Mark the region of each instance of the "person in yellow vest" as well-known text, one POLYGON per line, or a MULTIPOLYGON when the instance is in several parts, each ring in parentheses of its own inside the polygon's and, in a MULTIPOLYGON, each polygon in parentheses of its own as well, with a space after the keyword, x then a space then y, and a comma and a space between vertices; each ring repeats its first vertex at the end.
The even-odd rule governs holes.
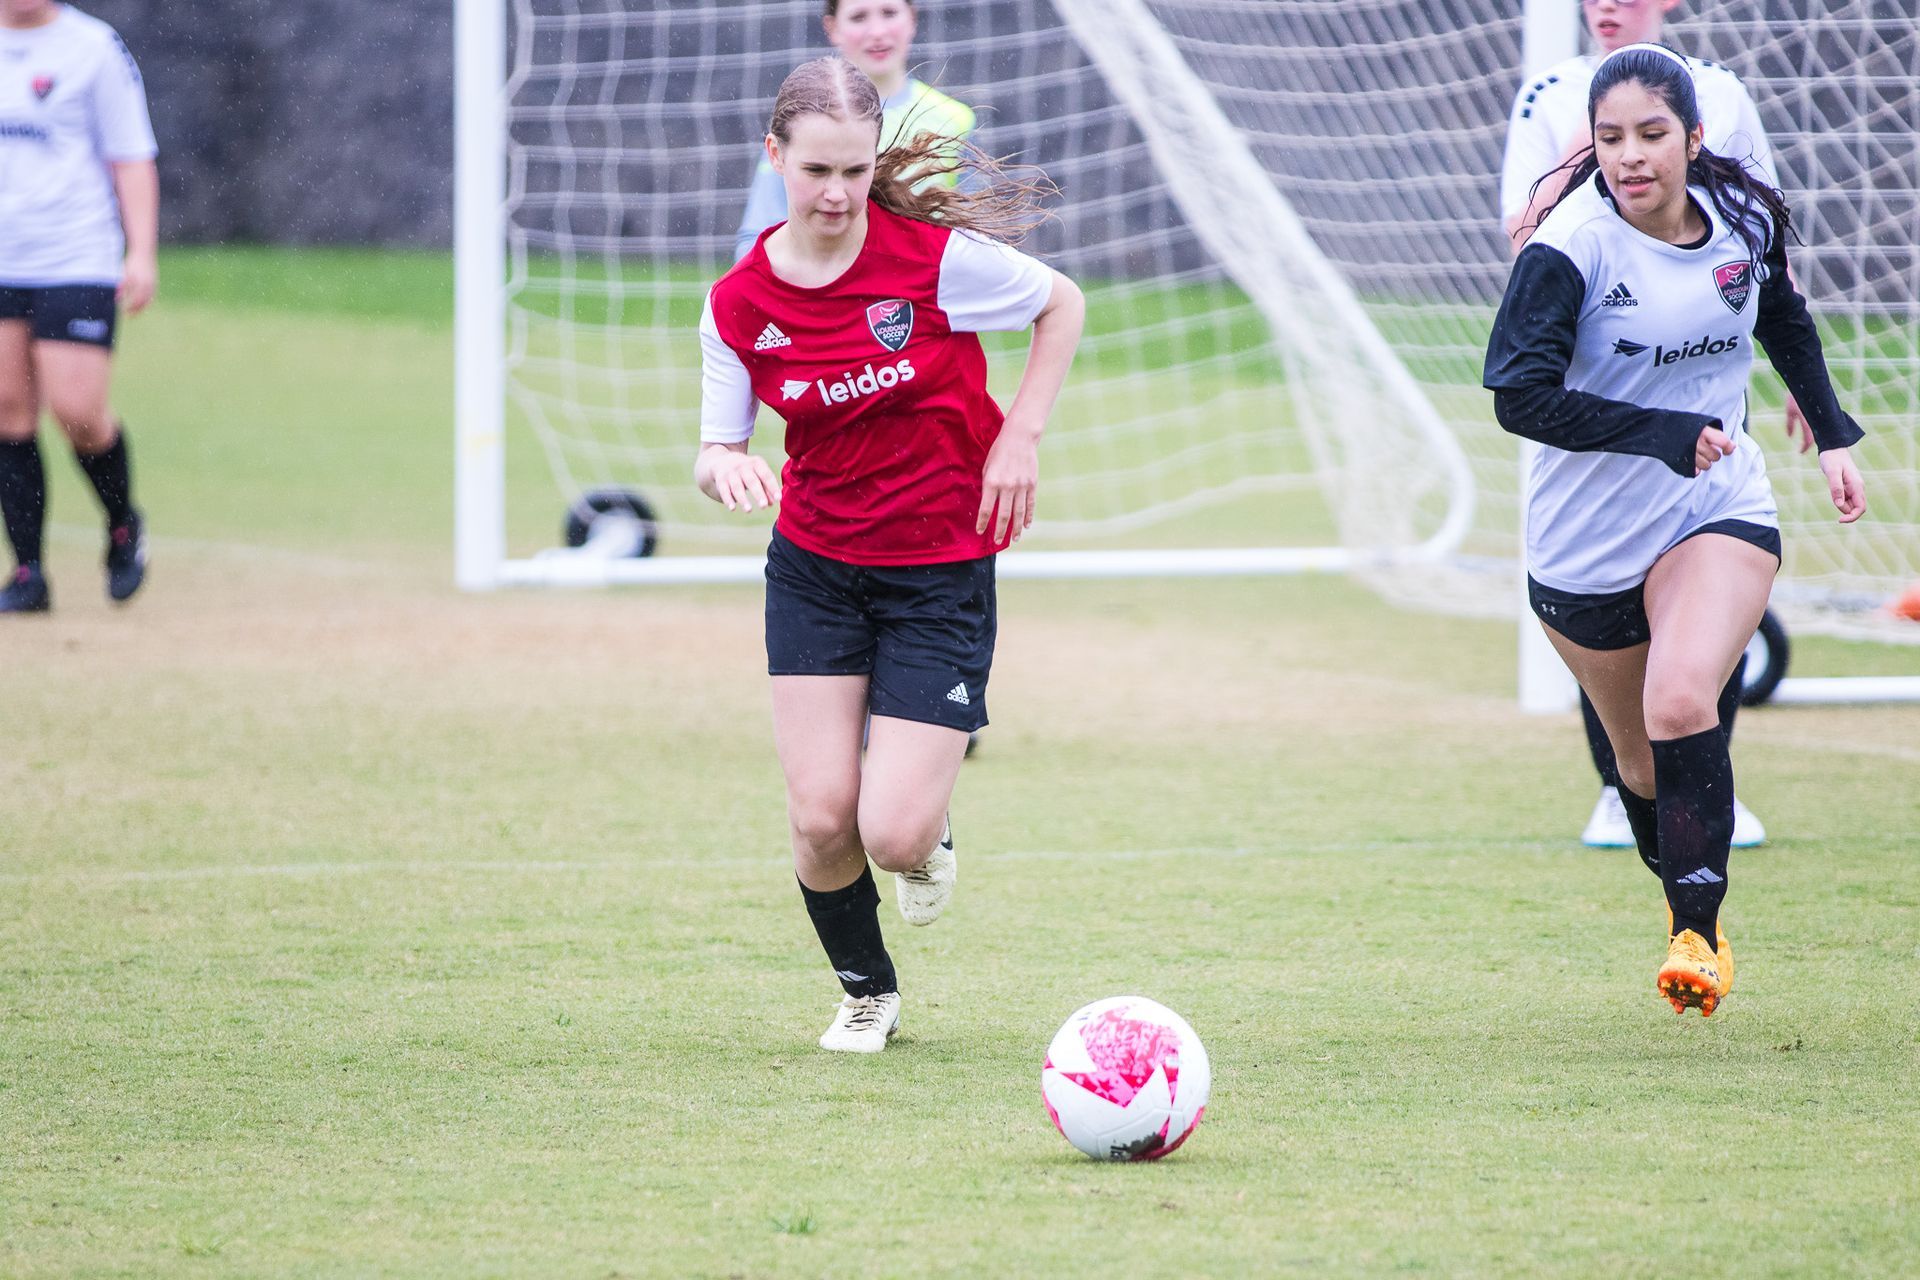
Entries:
MULTIPOLYGON (((965 141, 977 123, 972 108, 907 74, 911 47, 917 28, 917 13, 911 0, 826 0, 822 24, 829 43, 873 81, 881 96, 883 113, 881 151, 900 139, 903 127, 913 135, 931 134, 965 141)), ((788 219, 785 186, 762 150, 733 247, 736 260, 744 256, 764 231, 788 219)), ((958 173, 945 173, 932 180, 952 185, 958 180, 958 173)))

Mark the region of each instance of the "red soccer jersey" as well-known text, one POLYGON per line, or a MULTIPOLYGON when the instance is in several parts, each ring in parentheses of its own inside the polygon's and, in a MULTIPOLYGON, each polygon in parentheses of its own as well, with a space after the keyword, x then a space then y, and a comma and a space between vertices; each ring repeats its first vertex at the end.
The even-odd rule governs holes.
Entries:
POLYGON ((889 213, 870 203, 866 241, 852 265, 829 285, 807 289, 776 277, 764 250, 765 237, 711 289, 701 324, 703 355, 702 441, 737 442, 751 437, 757 402, 767 404, 785 419, 787 459, 777 528, 796 545, 834 560, 867 565, 933 564, 976 558, 995 552, 990 533, 975 533, 984 463, 1004 417, 986 389, 986 364, 977 331, 1028 328, 1051 295, 1052 273, 1043 264, 1002 244, 889 213))

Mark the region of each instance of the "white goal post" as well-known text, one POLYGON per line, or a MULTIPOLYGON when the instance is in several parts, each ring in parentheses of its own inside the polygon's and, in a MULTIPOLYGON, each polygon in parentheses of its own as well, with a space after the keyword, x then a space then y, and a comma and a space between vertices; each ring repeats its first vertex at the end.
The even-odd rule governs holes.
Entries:
MULTIPOLYGON (((1041 524, 1001 564, 1006 576, 1348 572, 1406 607, 1513 617, 1518 609, 1519 445, 1495 426, 1478 365, 1508 264, 1494 199, 1507 107, 1523 72, 1573 50, 1580 18, 1572 0, 1487 0, 1412 6, 1393 0, 929 0, 921 5, 914 73, 977 107, 983 148, 1046 168, 1065 195, 1031 248, 1081 282, 1091 298, 1088 333, 1042 451, 1041 524)), ((725 267, 774 88, 794 63, 821 50, 819 0, 456 0, 456 579, 463 589, 756 578, 767 529, 706 503, 689 482, 697 438, 699 299, 725 267), (660 554, 621 554, 632 538, 594 536, 572 551, 555 546, 562 511, 591 492, 643 495, 660 554)), ((1869 0, 1831 0, 1821 20, 1782 25, 1764 0, 1697 0, 1673 26, 1676 44, 1732 64, 1755 92, 1808 241, 1802 275, 1825 326, 1841 396, 1870 432, 1859 453, 1875 506, 1861 529, 1838 531, 1821 517, 1803 460, 1772 448, 1789 553, 1776 601, 1795 630, 1920 642, 1920 624, 1897 622, 1881 606, 1920 575, 1920 287, 1915 24, 1889 19, 1869 0)), ((997 394, 1017 375, 1025 336, 988 342, 997 394)), ((1755 418, 1778 414, 1778 381, 1759 374, 1755 418)), ((764 412, 755 445, 779 460, 779 421, 764 412)))

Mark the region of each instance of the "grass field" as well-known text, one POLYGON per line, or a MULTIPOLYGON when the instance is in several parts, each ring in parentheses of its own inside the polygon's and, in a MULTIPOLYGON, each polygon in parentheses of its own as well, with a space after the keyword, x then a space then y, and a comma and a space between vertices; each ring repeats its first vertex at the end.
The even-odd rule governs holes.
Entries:
MULTIPOLYGON (((837 993, 793 890, 767 718, 757 595, 751 588, 462 597, 450 588, 450 384, 443 262, 430 258, 221 253, 169 257, 162 304, 126 328, 121 394, 156 542, 150 587, 124 612, 101 599, 94 511, 55 449, 54 615, 0 626, 0 1262, 2 1276, 1297 1276, 1911 1276, 1920 1252, 1915 1072, 1920 1058, 1920 708, 1759 708, 1741 720, 1740 789, 1776 838, 1736 858, 1728 915, 1740 985, 1714 1019, 1676 1019, 1651 989, 1663 931, 1657 887, 1631 854, 1582 851, 1573 840, 1593 795, 1574 719, 1522 719, 1511 705, 1512 626, 1397 612, 1344 580, 1006 584, 991 727, 954 804, 963 872, 954 910, 932 930, 889 930, 907 1001, 903 1034, 878 1059, 846 1061, 813 1048, 837 993), (1037 1090, 1045 1042, 1073 1007, 1131 990, 1184 1012, 1212 1053, 1214 1102, 1196 1137, 1161 1166, 1092 1165, 1051 1132, 1037 1090)), ((1913 671, 1919 652, 1804 640, 1796 674, 1913 671)))

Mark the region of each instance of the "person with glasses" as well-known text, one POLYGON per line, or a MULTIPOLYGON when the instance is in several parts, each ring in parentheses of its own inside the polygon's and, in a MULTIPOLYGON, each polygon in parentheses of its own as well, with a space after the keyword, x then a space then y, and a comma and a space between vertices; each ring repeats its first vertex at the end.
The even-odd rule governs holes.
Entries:
MULTIPOLYGON (((1597 65, 1608 54, 1633 44, 1659 42, 1666 17, 1681 0, 1583 0, 1583 17, 1597 52, 1569 58, 1522 84, 1512 106, 1501 174, 1500 209, 1511 252, 1516 256, 1567 186, 1572 160, 1593 144, 1587 120, 1588 94, 1597 65)), ((1770 187, 1780 187, 1768 138, 1745 86, 1729 69, 1709 61, 1687 58, 1695 83, 1707 148, 1714 154, 1741 162, 1770 187)), ((1636 843, 1619 791, 1618 765, 1591 700, 1582 692, 1580 702, 1590 754, 1602 787, 1581 838, 1591 848, 1632 848, 1636 843)), ((1733 846, 1750 848, 1766 841, 1765 824, 1736 798, 1733 846)), ((1744 683, 1744 658, 1721 698, 1721 717, 1730 736, 1744 683)), ((1796 400, 1788 396, 1786 429, 1790 441, 1798 436, 1802 453, 1814 444, 1796 400)), ((1641 300, 1623 295, 1609 304, 1624 315, 1641 300)))

